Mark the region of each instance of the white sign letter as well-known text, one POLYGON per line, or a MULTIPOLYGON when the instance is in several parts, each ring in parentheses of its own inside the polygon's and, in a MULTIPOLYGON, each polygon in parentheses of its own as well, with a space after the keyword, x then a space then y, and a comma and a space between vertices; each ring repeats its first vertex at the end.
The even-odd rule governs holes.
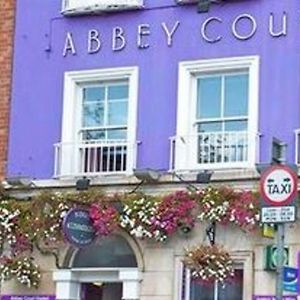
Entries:
POLYGON ((235 19, 232 25, 232 32, 235 37, 240 40, 246 40, 251 38, 255 33, 257 29, 257 25, 256 21, 253 16, 252 16, 248 14, 242 14, 235 19), (237 31, 237 26, 240 21, 244 19, 247 20, 249 20, 252 26, 252 28, 249 34, 245 35, 239 34, 237 31))
POLYGON ((172 45, 172 38, 174 34, 178 27, 179 27, 180 23, 178 20, 170 31, 165 22, 162 23, 162 26, 167 36, 167 44, 170 48, 172 45))
POLYGON ((66 35, 65 43, 63 51, 63 55, 64 57, 67 56, 68 53, 70 50, 72 55, 76 55, 76 50, 72 36, 72 33, 68 32, 67 33, 67 37, 66 35))
POLYGON ((101 42, 99 38, 99 32, 95 29, 91 29, 93 30, 89 30, 88 35, 88 53, 93 54, 93 53, 97 53, 100 50, 101 46, 101 42))
POLYGON ((287 16, 286 12, 284 12, 282 17, 282 21, 281 26, 282 27, 281 31, 275 32, 274 18, 274 14, 272 13, 270 14, 269 23, 269 33, 274 37, 286 36, 287 34, 287 16))
POLYGON ((122 27, 115 27, 114 29, 113 27, 112 42, 112 50, 115 51, 120 51, 124 49, 126 45, 126 40, 124 36, 124 31, 122 27))
POLYGON ((150 25, 148 24, 142 24, 138 26, 138 31, 137 44, 138 48, 143 49, 149 48, 150 45, 146 43, 144 45, 143 42, 143 37, 146 36, 150 35, 150 25))
POLYGON ((221 23, 222 23, 222 20, 220 18, 214 17, 210 17, 212 18, 208 18, 203 24, 201 28, 201 34, 204 40, 210 43, 214 43, 219 41, 223 38, 220 35, 213 38, 208 36, 207 33, 207 28, 210 23, 214 21, 221 23))

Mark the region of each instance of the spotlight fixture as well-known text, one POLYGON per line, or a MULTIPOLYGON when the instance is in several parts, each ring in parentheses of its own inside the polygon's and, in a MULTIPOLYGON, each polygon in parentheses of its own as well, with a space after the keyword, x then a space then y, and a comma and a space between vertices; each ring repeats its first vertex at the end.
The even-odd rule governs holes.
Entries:
POLYGON ((140 180, 144 182, 153 183, 157 182, 159 179, 161 175, 158 171, 148 168, 144 169, 135 169, 133 172, 135 177, 140 180))
POLYGON ((89 179, 85 177, 82 178, 77 180, 76 183, 76 189, 77 191, 81 191, 88 190, 88 189, 90 185, 90 179, 89 179))
POLYGON ((209 10, 211 2, 211 0, 199 0, 197 6, 197 12, 200 13, 207 13, 209 10))
POLYGON ((22 188, 20 187, 26 188, 34 186, 34 184, 32 178, 24 176, 12 176, 14 177, 9 177, 5 179, 5 183, 12 187, 17 187, 22 188))
POLYGON ((212 174, 213 174, 213 171, 203 170, 205 171, 199 172, 197 173, 196 178, 196 182, 199 183, 206 184, 210 183, 212 174))

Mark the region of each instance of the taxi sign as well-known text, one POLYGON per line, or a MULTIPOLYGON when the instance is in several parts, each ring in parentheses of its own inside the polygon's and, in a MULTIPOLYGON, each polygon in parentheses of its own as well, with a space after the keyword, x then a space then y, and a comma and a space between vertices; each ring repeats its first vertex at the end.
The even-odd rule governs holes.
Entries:
POLYGON ((297 197, 297 182, 298 178, 297 175, 293 169, 286 165, 274 165, 267 168, 263 173, 261 177, 260 184, 260 191, 262 199, 264 205, 269 206, 284 206, 291 205, 297 197))

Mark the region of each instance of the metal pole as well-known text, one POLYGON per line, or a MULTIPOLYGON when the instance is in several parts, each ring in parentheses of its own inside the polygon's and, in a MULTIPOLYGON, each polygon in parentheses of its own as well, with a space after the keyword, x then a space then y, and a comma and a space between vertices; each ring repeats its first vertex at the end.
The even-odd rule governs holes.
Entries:
POLYGON ((277 254, 278 252, 277 259, 277 269, 276 288, 276 300, 282 300, 283 294, 283 277, 284 257, 284 223, 282 224, 278 224, 277 227, 277 254))

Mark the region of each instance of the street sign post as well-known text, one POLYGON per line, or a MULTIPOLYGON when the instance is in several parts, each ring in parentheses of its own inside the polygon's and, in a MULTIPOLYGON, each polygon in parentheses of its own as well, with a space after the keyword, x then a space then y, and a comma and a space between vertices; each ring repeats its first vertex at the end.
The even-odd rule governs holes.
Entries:
MULTIPOLYGON (((260 181, 260 190, 262 206, 261 213, 261 219, 262 223, 270 224, 271 223, 277 224, 277 238, 278 260, 277 270, 276 291, 276 300, 283 300, 283 285, 284 243, 284 224, 287 222, 295 222, 296 218, 296 210, 295 201, 297 197, 298 176, 294 170, 289 166, 281 164, 277 164, 275 165, 271 165, 263 171, 260 181)), ((285 161, 282 158, 282 163, 285 161)))

